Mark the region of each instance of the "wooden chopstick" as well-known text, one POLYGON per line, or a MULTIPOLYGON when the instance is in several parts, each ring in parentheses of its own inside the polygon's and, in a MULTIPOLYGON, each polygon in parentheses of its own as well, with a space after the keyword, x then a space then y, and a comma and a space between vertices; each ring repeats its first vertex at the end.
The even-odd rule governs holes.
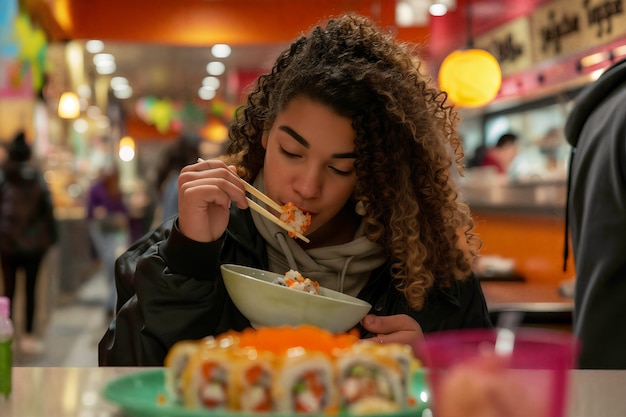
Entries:
POLYGON ((287 231, 295 234, 295 236, 307 243, 311 243, 309 239, 300 233, 295 230, 295 229, 272 214, 264 208, 249 198, 247 196, 246 198, 251 209, 252 209, 274 223, 281 227, 287 231))
POLYGON ((263 202, 267 205, 275 210, 280 213, 282 213, 283 209, 280 205, 271 199, 253 186, 245 181, 246 180, 241 179, 247 192, 248 192, 263 202))
MULTIPOLYGON (((307 243, 311 243, 309 239, 297 231, 291 226, 281 220, 254 201, 247 197, 246 198, 250 207, 250 208, 287 231, 295 234, 295 236, 307 243)), ((248 183, 242 179, 240 180, 244 183, 244 187, 248 192, 262 201, 270 207, 274 209, 279 213, 283 213, 283 208, 277 203, 248 183)), ((198 162, 203 162, 203 158, 198 158, 198 162)))

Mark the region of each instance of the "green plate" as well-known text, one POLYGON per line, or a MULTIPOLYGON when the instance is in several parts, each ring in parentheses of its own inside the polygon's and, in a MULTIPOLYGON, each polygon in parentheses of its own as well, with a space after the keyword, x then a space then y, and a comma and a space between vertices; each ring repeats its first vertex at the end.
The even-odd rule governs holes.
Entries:
MULTIPOLYGON (((157 399, 166 393, 164 382, 164 369, 157 369, 153 370, 142 371, 117 378, 109 382, 105 387, 103 391, 104 398, 120 406, 126 413, 135 417, 240 417, 259 416, 260 412, 256 414, 223 411, 191 410, 175 404, 158 404, 157 399)), ((418 404, 414 407, 394 413, 380 414, 368 414, 367 417, 418 417, 429 407, 428 402, 429 394, 425 379, 424 371, 420 370, 413 374, 412 395, 418 404)), ((293 417, 291 416, 279 415, 283 417, 293 417)), ((272 416, 279 416, 277 413, 272 416)))

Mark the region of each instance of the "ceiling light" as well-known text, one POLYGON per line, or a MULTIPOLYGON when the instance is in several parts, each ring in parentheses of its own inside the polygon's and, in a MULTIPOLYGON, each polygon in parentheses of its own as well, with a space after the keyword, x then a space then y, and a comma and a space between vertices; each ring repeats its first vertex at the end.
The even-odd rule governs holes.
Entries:
POLYGON ((429 9, 429 13, 433 16, 443 16, 447 13, 448 9, 444 4, 438 3, 434 3, 430 5, 429 9))
POLYGON ((496 58, 486 50, 473 48, 472 21, 473 7, 468 0, 466 17, 467 21, 467 49, 456 50, 446 56, 440 66, 438 78, 440 89, 447 93, 449 99, 459 106, 470 107, 479 107, 487 104, 496 97, 501 87, 502 77, 500 66, 496 58))
POLYGON ((133 91, 133 89, 128 85, 124 85, 126 86, 119 86, 114 89, 113 88, 113 93, 116 98, 121 99, 127 99, 131 97, 132 97, 133 91))
POLYGON ((99 53, 93 56, 93 62, 96 66, 101 65, 107 64, 111 62, 115 62, 115 59, 113 55, 108 53, 99 53))
POLYGON ((408 27, 414 25, 415 19, 415 15, 413 9, 410 4, 404 1, 402 1, 397 3, 395 12, 395 16, 396 24, 400 27, 408 27))
POLYGON ((447 92, 449 98, 457 105, 468 107, 477 107, 485 105, 495 98, 500 88, 502 77, 498 61, 489 52, 479 49, 455 50, 445 58, 440 67, 439 74, 439 83, 441 90, 447 92))
POLYGON ((229 45, 223 44, 216 44, 211 48, 211 52, 214 57, 219 58, 226 58, 230 56, 231 52, 231 48, 229 45))
POLYGON ((61 96, 59 102, 58 109, 58 113, 59 117, 66 119, 72 119, 77 118, 80 114, 80 106, 78 97, 76 93, 72 92, 64 92, 61 96))
POLYGON ((198 91, 198 96, 203 100, 210 100, 216 97, 216 93, 215 89, 207 88, 209 87, 201 87, 198 91))
POLYGON ((206 67, 207 72, 211 75, 216 76, 222 75, 225 71, 225 64, 219 61, 212 61, 214 62, 209 62, 206 67))
POLYGON ((208 76, 203 79, 202 86, 205 87, 215 90, 217 90, 220 86, 220 80, 217 78, 213 76, 208 76))
POLYGON ((110 83, 111 88, 115 90, 117 88, 124 88, 124 87, 129 85, 128 79, 124 77, 118 76, 111 78, 110 83))
POLYGON ((108 62, 96 66, 96 71, 101 75, 108 75, 113 74, 116 70, 116 66, 115 62, 108 62))
POLYGON ((85 46, 88 52, 96 54, 102 52, 104 49, 104 44, 102 41, 98 40, 90 40, 86 42, 85 46))

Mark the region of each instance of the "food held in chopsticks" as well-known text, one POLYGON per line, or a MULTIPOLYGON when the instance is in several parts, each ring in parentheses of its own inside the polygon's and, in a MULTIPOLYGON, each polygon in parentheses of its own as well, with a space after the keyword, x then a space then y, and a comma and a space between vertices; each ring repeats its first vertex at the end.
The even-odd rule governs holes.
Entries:
MULTIPOLYGON (((309 227, 311 223, 311 216, 309 213, 305 213, 297 207, 295 205, 293 202, 290 202, 285 205, 281 206, 282 211, 280 215, 280 219, 284 222, 290 225, 298 233, 304 233, 309 227)), ((296 233, 289 232, 289 237, 296 237, 296 233)))
MULTIPOLYGON (((284 223, 288 225, 292 230, 287 229, 290 237, 295 238, 300 238, 308 243, 308 240, 302 235, 309 227, 311 223, 311 214, 302 212, 292 201, 282 206, 272 200, 267 196, 247 182, 243 180, 245 190, 257 198, 271 208, 272 208, 279 213, 279 219, 284 223)), ((254 204, 251 204, 251 207, 264 216, 266 214, 258 210, 254 204)))
POLYGON ((277 277, 273 282, 273 283, 293 289, 300 291, 309 293, 317 295, 320 291, 319 284, 315 281, 305 277, 299 272, 294 270, 289 270, 284 277, 277 277))
MULTIPOLYGON (((407 374, 420 366, 408 344, 388 344, 382 345, 360 340, 355 332, 334 334, 310 325, 249 329, 239 332, 231 331, 212 339, 212 344, 205 339, 198 341, 196 351, 190 353, 187 347, 179 350, 175 344, 166 357, 166 371, 174 376, 166 380, 174 387, 167 391, 174 394, 171 400, 191 409, 223 410, 249 412, 271 412, 297 414, 335 414, 346 411, 355 414, 408 409, 414 402, 409 396, 411 379, 407 374), (184 370, 167 365, 185 363, 184 370)), ((178 342, 188 347, 189 341, 178 342)))

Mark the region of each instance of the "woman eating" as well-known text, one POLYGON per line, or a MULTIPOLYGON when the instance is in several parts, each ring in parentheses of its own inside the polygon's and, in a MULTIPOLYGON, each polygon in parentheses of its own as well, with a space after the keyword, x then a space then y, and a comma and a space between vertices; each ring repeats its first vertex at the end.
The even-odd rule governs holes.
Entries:
POLYGON ((405 343, 414 346, 430 331, 491 326, 483 294, 470 268, 480 246, 467 205, 460 200, 454 178, 462 169, 463 150, 456 127, 459 118, 444 94, 433 86, 412 46, 404 45, 363 17, 348 15, 331 19, 295 40, 277 59, 270 72, 259 77, 229 128, 230 145, 222 158, 198 162, 182 169, 178 182, 178 215, 132 246, 117 262, 117 315, 100 343, 100 365, 129 365, 160 366, 169 348, 176 342, 250 327, 250 322, 236 309, 223 284, 219 265, 233 262, 282 274, 293 269, 329 288, 363 299, 374 307, 358 326, 361 336, 382 343, 405 343), (281 205, 291 203, 312 217, 305 234, 310 242, 292 238, 276 224, 249 209, 242 178, 281 205))

